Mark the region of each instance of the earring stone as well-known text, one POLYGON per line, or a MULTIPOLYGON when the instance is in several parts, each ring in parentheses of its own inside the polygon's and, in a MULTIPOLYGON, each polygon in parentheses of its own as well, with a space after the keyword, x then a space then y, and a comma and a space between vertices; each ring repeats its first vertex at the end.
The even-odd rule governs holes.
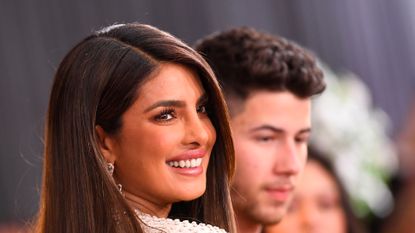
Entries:
POLYGON ((112 176, 114 172, 114 164, 110 163, 107 163, 107 169, 110 175, 112 176))

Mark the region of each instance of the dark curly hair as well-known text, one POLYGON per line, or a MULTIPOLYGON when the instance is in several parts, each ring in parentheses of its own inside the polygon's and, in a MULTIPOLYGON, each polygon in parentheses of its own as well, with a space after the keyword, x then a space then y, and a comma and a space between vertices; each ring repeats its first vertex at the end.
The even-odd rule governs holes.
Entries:
POLYGON ((200 52, 206 59, 212 67, 217 77, 221 83, 228 98, 231 96, 243 100, 253 91, 258 90, 281 91, 288 91, 300 98, 307 98, 320 93, 325 89, 325 84, 322 71, 317 66, 314 56, 308 51, 294 43, 283 38, 260 32, 248 27, 242 27, 216 33, 198 41, 195 46, 196 50, 200 52))

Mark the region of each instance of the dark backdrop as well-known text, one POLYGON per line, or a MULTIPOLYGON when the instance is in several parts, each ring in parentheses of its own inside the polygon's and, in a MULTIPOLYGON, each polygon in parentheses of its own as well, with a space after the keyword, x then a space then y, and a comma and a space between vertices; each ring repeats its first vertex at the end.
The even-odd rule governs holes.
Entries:
POLYGON ((146 1, 130 0, 0 0, 0 155, 0 222, 29 219, 36 212, 39 195, 42 155, 42 131, 50 87, 55 69, 66 52, 78 41, 95 30, 112 23, 137 21, 151 24, 168 31, 189 43, 194 43, 197 39, 214 31, 235 26, 246 25, 251 26, 292 39, 314 51, 323 60, 336 70, 349 70, 357 74, 369 87, 372 92, 375 104, 385 110, 392 119, 392 136, 398 131, 415 90, 414 51, 415 23, 414 14, 415 2, 402 0, 381 0, 373 1, 351 0, 344 1, 314 0, 305 1, 297 0, 205 0, 156 0, 146 1))

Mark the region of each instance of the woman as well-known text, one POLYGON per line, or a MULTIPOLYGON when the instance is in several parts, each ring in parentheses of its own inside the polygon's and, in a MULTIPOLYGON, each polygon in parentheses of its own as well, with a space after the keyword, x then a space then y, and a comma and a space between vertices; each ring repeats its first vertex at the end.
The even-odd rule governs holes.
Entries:
POLYGON ((265 228, 265 233, 282 233, 284 232, 297 233, 319 232, 324 233, 355 233, 364 232, 353 214, 347 199, 346 193, 342 186, 340 181, 330 163, 321 152, 310 146, 308 156, 308 160, 304 169, 301 183, 297 186, 295 195, 287 214, 279 224, 265 228))
POLYGON ((234 169, 233 147, 224 100, 212 71, 204 60, 192 49, 169 34, 147 25, 136 24, 110 26, 84 39, 67 54, 57 70, 51 94, 46 125, 43 184, 37 231, 42 233, 109 232, 175 232, 185 227, 184 232, 222 232, 219 228, 194 223, 174 221, 165 217, 178 218, 215 225, 229 232, 234 232, 233 214, 230 202, 228 185, 234 169))

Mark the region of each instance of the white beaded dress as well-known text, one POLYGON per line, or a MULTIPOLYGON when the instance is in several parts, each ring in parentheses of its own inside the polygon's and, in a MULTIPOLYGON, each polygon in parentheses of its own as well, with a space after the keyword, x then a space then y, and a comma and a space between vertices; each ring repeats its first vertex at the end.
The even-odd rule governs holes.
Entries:
POLYGON ((202 223, 190 222, 186 220, 182 221, 178 219, 161 218, 144 213, 136 209, 135 211, 138 217, 143 223, 141 225, 145 233, 158 233, 162 232, 169 233, 226 233, 226 231, 218 227, 207 224, 202 223))

